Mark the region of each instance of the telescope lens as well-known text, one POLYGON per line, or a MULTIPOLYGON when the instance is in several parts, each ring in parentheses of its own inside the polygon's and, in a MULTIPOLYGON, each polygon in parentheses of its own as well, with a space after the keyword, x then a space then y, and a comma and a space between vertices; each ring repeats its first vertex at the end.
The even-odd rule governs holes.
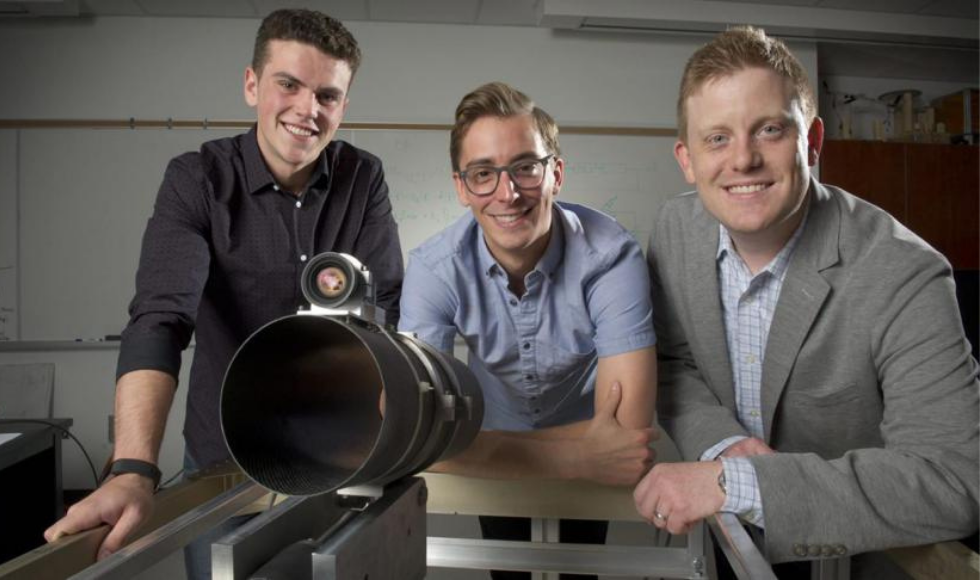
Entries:
POLYGON ((384 485, 464 449, 478 433, 484 412, 480 386, 464 364, 410 337, 394 334, 373 323, 316 315, 294 315, 275 320, 257 331, 239 348, 227 371, 221 395, 221 421, 226 443, 235 461, 253 480, 274 491, 291 495, 311 495, 357 485, 384 485))
POLYGON ((328 298, 335 298, 343 294, 346 288, 348 280, 346 273, 336 266, 329 266, 320 271, 316 278, 317 288, 322 295, 328 298))

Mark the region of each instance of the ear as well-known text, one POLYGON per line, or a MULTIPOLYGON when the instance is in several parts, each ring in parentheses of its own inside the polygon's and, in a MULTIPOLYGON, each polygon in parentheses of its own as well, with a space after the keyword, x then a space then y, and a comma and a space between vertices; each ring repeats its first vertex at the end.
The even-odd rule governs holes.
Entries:
POLYGON ((564 178, 564 160, 559 157, 555 158, 553 175, 555 184, 554 188, 553 197, 557 196, 563 184, 564 178))
POLYGON ((807 136, 808 145, 807 150, 809 166, 813 166, 817 163, 822 147, 824 135, 824 126, 821 117, 815 117, 810 126, 807 136))
POLYGON ((686 181, 690 184, 695 184, 696 182, 694 172, 692 166, 688 148, 682 140, 678 140, 675 144, 673 152, 677 162, 684 175, 686 181))
POLYGON ((258 84, 259 80, 257 75, 251 66, 248 66, 245 70, 245 74, 243 90, 245 101, 249 106, 254 108, 258 102, 258 84))
POLYGON ((453 172, 453 178, 458 200, 461 205, 465 207, 470 207, 470 201, 466 187, 459 175, 460 174, 453 172))

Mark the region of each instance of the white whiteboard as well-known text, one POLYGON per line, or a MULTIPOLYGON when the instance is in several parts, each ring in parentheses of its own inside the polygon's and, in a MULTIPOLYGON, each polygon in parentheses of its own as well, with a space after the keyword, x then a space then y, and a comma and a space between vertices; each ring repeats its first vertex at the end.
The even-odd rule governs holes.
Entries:
MULTIPOLYGON (((201 142, 234 134, 239 130, 163 130, 24 129, 0 133, 0 268, 4 259, 13 259, 12 269, 0 270, 0 307, 8 308, 7 338, 25 340, 60 340, 91 339, 119 333, 127 321, 127 306, 132 297, 142 234, 168 160, 185 151, 198 149, 201 142), (17 178, 6 177, 12 164, 17 178)), ((613 215, 645 245, 657 208, 665 198, 688 189, 671 155, 673 138, 611 135, 563 135, 560 140, 567 165, 565 185, 559 199, 586 204, 613 215)), ((467 211, 457 202, 450 175, 447 131, 403 130, 339 131, 338 136, 382 158, 405 253, 467 211)))

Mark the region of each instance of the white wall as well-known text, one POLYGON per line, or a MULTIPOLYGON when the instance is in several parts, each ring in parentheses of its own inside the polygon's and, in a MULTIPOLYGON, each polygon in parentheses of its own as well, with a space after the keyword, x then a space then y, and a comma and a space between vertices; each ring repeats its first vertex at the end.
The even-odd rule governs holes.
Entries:
MULTIPOLYGON (((499 78, 526 91, 563 124, 673 127, 677 83, 687 57, 704 39, 645 35, 560 32, 533 28, 351 22, 350 27, 364 48, 364 62, 353 87, 347 121, 449 123, 458 98, 480 83, 499 78)), ((106 18, 98 19, 0 20, 0 54, 0 78, 6 79, 0 98, 0 119, 51 118, 86 119, 162 118, 189 119, 252 119, 241 98, 241 81, 258 21, 244 19, 106 18)), ((108 452, 106 418, 112 407, 115 350, 0 352, 0 363, 49 360, 56 363, 55 414, 75 418, 75 429, 99 464, 108 452)), ((162 468, 166 474, 178 470, 182 401, 171 417, 162 468)), ((66 487, 88 487, 90 478, 80 456, 66 444, 66 487)), ((672 173, 671 180, 639 184, 650 192, 650 204, 680 191, 680 176, 672 173)), ((51 159, 52 169, 70 185, 76 159, 51 159)), ((817 52, 813 46, 797 46, 797 53, 815 78, 817 52)), ((5 172, 0 177, 0 199, 18 199, 5 172)), ((0 236, 0 256, 8 255, 10 234, 0 236)), ((0 168, 11 167, 6 136, 0 168)), ((122 214, 114 218, 143 223, 147 216, 122 214)), ((79 252, 87 252, 85 239, 72 240, 79 252)), ((126 303, 110 305, 124 313, 126 303)), ((667 171, 672 160, 658 160, 667 171)), ((40 160, 19 160, 36 167, 40 160)), ((161 165, 153 179, 158 180, 165 168, 161 165)), ((0 217, 6 231, 11 219, 0 217)), ((106 212, 122 211, 108 204, 106 212)), ((77 279, 76 284, 96 283, 77 279)))
MULTIPOLYGON (((458 98, 480 83, 496 79, 511 82, 532 96, 561 123, 673 127, 677 82, 687 57, 705 39, 637 34, 578 33, 535 28, 352 22, 348 25, 361 43, 365 58, 353 86, 348 121, 450 122, 458 98)), ((0 49, 18 58, 2 59, 0 73, 10 82, 0 96, 0 118, 180 118, 245 119, 254 117, 242 101, 241 84, 258 21, 245 19, 119 18, 89 19, 0 20, 0 49)), ((815 48, 796 45, 797 54, 812 73, 816 68, 815 48)))

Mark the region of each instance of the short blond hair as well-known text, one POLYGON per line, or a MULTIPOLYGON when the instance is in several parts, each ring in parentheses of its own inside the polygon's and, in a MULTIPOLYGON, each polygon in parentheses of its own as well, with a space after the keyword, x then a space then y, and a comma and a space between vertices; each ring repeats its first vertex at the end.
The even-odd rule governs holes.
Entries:
POLYGON ((499 81, 485 84, 475 89, 463 97, 456 109, 454 125, 450 137, 450 152, 453 171, 460 171, 459 163, 463 139, 471 126, 479 119, 485 117, 507 118, 526 114, 531 116, 537 130, 541 136, 549 153, 560 156, 560 148, 558 140, 558 126, 552 117, 533 102, 526 94, 507 84, 499 81))
POLYGON ((713 40, 696 51, 688 61, 683 74, 677 105, 678 133, 680 139, 685 140, 687 127, 686 101, 710 81, 734 74, 744 69, 757 67, 772 70, 789 81, 798 96, 807 126, 816 116, 815 98, 805 69, 783 42, 767 35, 763 29, 750 26, 737 26, 717 35, 713 40))

